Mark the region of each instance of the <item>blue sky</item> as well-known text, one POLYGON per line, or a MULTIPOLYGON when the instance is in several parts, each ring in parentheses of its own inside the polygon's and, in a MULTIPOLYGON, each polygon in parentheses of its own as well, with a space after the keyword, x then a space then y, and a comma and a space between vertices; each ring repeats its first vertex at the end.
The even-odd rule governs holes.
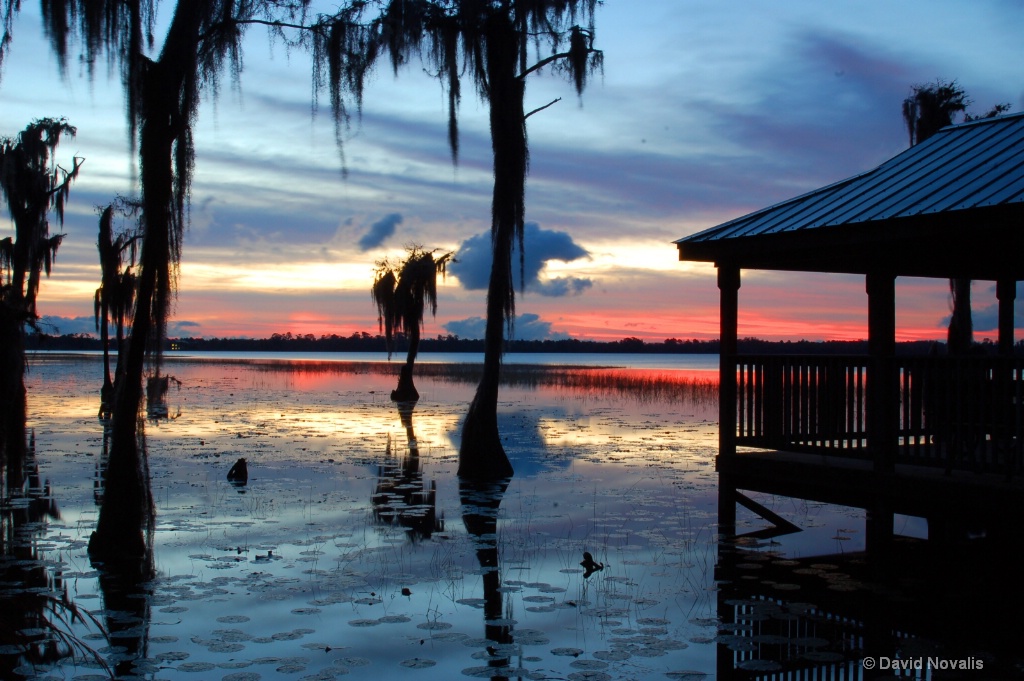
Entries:
MULTIPOLYGON (((771 1, 607 0, 596 13, 596 45, 605 52, 605 65, 580 99, 561 78, 546 72, 529 80, 526 106, 533 109, 560 97, 562 101, 529 119, 531 162, 527 193, 527 283, 517 302, 519 336, 592 338, 713 338, 719 330, 714 268, 678 262, 672 240, 873 167, 907 147, 900 106, 914 84, 956 79, 969 95, 977 114, 1002 101, 1024 110, 1021 32, 1024 4, 1015 0, 859 2, 771 1)), ((345 133, 345 179, 328 111, 313 114, 309 59, 251 29, 246 38, 244 69, 237 89, 226 76, 218 98, 208 94, 197 123, 197 165, 173 328, 184 335, 263 337, 278 332, 325 334, 375 330, 376 320, 368 292, 374 262, 412 243, 465 253, 440 289, 438 317, 426 323, 425 334, 478 335, 484 313, 480 251, 489 229, 491 166, 487 111, 467 87, 461 104, 461 162, 453 168, 446 139, 446 96, 417 62, 395 75, 383 64, 367 87, 363 114, 345 133)), ((12 135, 38 116, 66 116, 80 131, 57 155, 87 157, 81 178, 72 191, 63 245, 52 278, 43 285, 40 308, 64 332, 91 330, 92 294, 98 279, 95 244, 98 205, 135 191, 118 78, 109 79, 102 65, 91 83, 75 61, 63 82, 41 33, 36 3, 26 2, 15 24, 14 39, 0 82, 0 134, 12 135)), ((741 290, 740 334, 777 338, 850 338, 866 334, 866 300, 862 278, 749 272, 741 290)), ((902 338, 940 337, 948 309, 946 281, 898 280, 897 325, 902 338)), ((995 302, 988 282, 974 283, 977 336, 992 335, 987 307, 995 302)))

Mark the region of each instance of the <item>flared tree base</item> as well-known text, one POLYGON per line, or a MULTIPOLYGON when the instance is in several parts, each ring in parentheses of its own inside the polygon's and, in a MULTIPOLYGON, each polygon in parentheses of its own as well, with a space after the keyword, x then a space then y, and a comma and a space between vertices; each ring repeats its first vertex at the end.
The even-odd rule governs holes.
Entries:
POLYGON ((457 475, 461 478, 480 480, 495 480, 514 476, 514 470, 501 443, 495 414, 482 414, 475 399, 470 408, 463 427, 457 475))
POLYGON ((103 501, 99 511, 96 527, 90 538, 88 550, 91 561, 114 565, 138 565, 151 550, 150 542, 154 531, 156 514, 151 485, 145 439, 139 421, 129 419, 128 423, 136 427, 118 429, 125 423, 116 421, 116 415, 111 427, 111 447, 103 477, 103 501))
POLYGON ((95 530, 89 539, 88 553, 92 565, 104 565, 116 570, 124 570, 125 566, 144 565, 146 556, 150 553, 145 537, 145 531, 136 528, 117 532, 95 530))
POLYGON ((407 363, 401 367, 399 380, 397 388, 391 392, 391 400, 397 402, 414 402, 418 401, 420 396, 413 383, 413 365, 407 363))
POLYGON ((102 386, 100 394, 100 405, 98 413, 98 417, 102 420, 106 420, 110 418, 112 411, 115 397, 113 384, 107 382, 102 386))

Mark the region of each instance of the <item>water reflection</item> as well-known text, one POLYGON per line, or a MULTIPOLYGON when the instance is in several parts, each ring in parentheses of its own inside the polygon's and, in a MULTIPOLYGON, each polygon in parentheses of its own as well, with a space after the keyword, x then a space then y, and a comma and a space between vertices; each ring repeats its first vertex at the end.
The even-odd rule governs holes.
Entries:
MULTIPOLYGON (((982 521, 963 523, 971 511, 940 499, 917 506, 902 504, 900 512, 927 518, 928 537, 903 537, 894 531, 893 505, 876 486, 831 491, 822 483, 812 498, 817 504, 838 493, 862 524, 849 523, 837 530, 840 540, 860 531, 865 534, 863 546, 853 551, 793 550, 797 543, 786 539, 802 529, 749 497, 743 490, 754 490, 783 508, 801 500, 792 498, 793 483, 721 474, 719 496, 719 540, 715 577, 718 584, 718 679, 747 679, 764 674, 794 678, 866 678, 913 675, 917 678, 936 678, 944 670, 965 671, 965 678, 1012 678, 1024 671, 1019 650, 1021 630, 1017 616, 1024 601, 1018 588, 1015 552, 1000 531, 975 535, 966 530, 982 521), (737 503, 760 517, 750 525, 761 529, 738 533, 737 503)), ((989 528, 1005 526, 1005 518, 984 522, 989 528)), ((1019 506, 1005 508, 1006 514, 1019 515, 1019 506)))
POLYGON ((399 462, 394 460, 392 449, 392 438, 388 435, 384 462, 377 465, 377 480, 372 499, 374 516, 377 521, 386 525, 398 524, 406 529, 406 537, 413 542, 429 539, 436 532, 444 530, 444 517, 437 514, 437 488, 435 480, 425 481, 421 467, 419 447, 414 430, 413 417, 416 402, 399 402, 397 407, 401 422, 405 430, 407 450, 399 462))
POLYGON ((146 378, 146 409, 148 418, 156 425, 163 420, 174 420, 181 416, 181 410, 179 405, 173 415, 167 401, 172 383, 179 392, 183 383, 174 376, 158 374, 146 378))
MULTIPOLYGON (((0 595, 20 599, 14 581, 89 605, 117 638, 115 646, 85 637, 121 675, 176 680, 199 678, 436 678, 628 678, 633 679, 866 678, 862 658, 926 654, 982 659, 986 667, 963 678, 1011 678, 1019 673, 1020 605, 1013 547, 1022 515, 1007 505, 1003 524, 990 522, 988 510, 947 495, 920 507, 916 488, 885 496, 881 485, 832 499, 819 479, 807 478, 801 487, 776 485, 768 475, 728 481, 715 470, 715 404, 663 399, 647 401, 553 386, 505 388, 500 412, 512 455, 521 457, 515 478, 486 486, 459 483, 452 440, 473 385, 419 377, 420 403, 399 413, 388 398, 393 376, 349 373, 290 374, 238 365, 182 364, 172 371, 183 380, 181 418, 149 431, 153 488, 160 515, 148 552, 122 572, 90 569, 84 543, 96 521, 94 469, 104 454, 91 377, 77 388, 73 366, 39 367, 30 374, 39 443, 38 497, 61 498, 59 519, 41 502, 16 533, 27 553, 3 559, 5 571, 26 555, 50 577, 29 575, 27 563, 4 575, 0 595), (915 515, 929 526, 923 538, 906 538, 893 531, 894 514, 915 515), (241 496, 225 477, 238 458, 248 459, 251 485, 241 496), (160 565, 160 577, 148 578, 150 564, 160 565)), ((88 676, 77 653, 55 665, 54 676, 88 676)))
POLYGON ((485 646, 486 658, 486 669, 464 670, 464 674, 479 677, 485 676, 494 679, 507 679, 512 675, 523 676, 508 669, 515 651, 511 613, 504 613, 499 557, 498 516, 501 503, 510 480, 486 481, 462 479, 459 483, 463 522, 468 533, 474 538, 475 552, 482 578, 483 586, 484 636, 491 644, 485 646))
POLYGON ((49 482, 42 479, 36 457, 35 434, 30 432, 21 473, 17 477, 24 482, 20 488, 0 490, 0 619, 0 678, 34 675, 36 669, 48 668, 70 658, 90 659, 101 668, 105 663, 80 637, 72 625, 75 621, 96 623, 92 617, 71 600, 66 582, 60 570, 54 570, 43 549, 49 521, 59 521, 61 516, 49 482))
POLYGON ((153 575, 153 546, 149 540, 144 554, 133 561, 124 560, 97 566, 99 584, 103 600, 103 615, 109 642, 108 657, 110 665, 117 678, 137 678, 156 671, 158 665, 149 658, 149 643, 151 620, 151 605, 154 595, 151 579, 153 575))

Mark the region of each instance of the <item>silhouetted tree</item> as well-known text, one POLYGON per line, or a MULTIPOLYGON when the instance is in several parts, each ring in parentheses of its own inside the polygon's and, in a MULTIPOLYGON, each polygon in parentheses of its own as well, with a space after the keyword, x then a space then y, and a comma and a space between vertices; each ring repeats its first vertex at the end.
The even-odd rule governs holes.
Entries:
POLYGON ((582 94, 590 71, 600 63, 601 53, 593 49, 592 18, 596 3, 559 0, 543 2, 534 1, 469 3, 473 14, 458 23, 473 66, 472 75, 481 95, 489 106, 494 178, 491 231, 492 241, 492 265, 488 283, 485 341, 484 372, 464 422, 460 450, 459 476, 469 477, 501 477, 513 473, 498 433, 497 402, 505 327, 511 328, 515 314, 515 287, 513 277, 512 253, 518 243, 522 279, 525 214, 525 185, 529 157, 526 128, 527 117, 540 110, 525 111, 525 78, 546 64, 563 69, 573 81, 578 94, 582 94), (552 54, 528 66, 529 47, 542 38, 551 40, 552 54), (581 16, 591 23, 585 28, 573 23, 581 16), (566 51, 555 51, 567 42, 566 51))
POLYGON ((0 187, 14 226, 15 235, 0 239, 0 464, 7 465, 7 485, 20 486, 25 449, 26 396, 24 382, 25 360, 25 326, 34 326, 37 319, 36 300, 43 274, 49 275, 64 234, 50 235, 50 215, 54 215, 61 226, 71 183, 77 178, 83 159, 74 156, 70 171, 55 163, 54 155, 62 137, 74 137, 76 130, 64 119, 47 119, 34 120, 17 137, 0 139, 0 187))
MULTIPOLYGON (((493 264, 488 291, 485 372, 465 421, 460 458, 460 475, 502 476, 512 472, 498 435, 496 412, 504 327, 514 319, 513 244, 523 241, 525 180, 528 164, 525 119, 549 105, 525 112, 525 78, 547 66, 568 74, 581 94, 590 72, 600 64, 601 53, 593 48, 592 20, 597 0, 401 0, 377 3, 354 1, 307 24, 307 0, 265 0, 239 3, 228 0, 193 0, 175 3, 160 54, 152 59, 145 53, 155 29, 155 4, 150 0, 42 0, 44 22, 61 66, 66 65, 69 38, 81 36, 83 62, 91 74, 97 57, 104 52, 121 68, 132 139, 139 147, 143 231, 136 309, 126 363, 126 380, 116 396, 109 473, 130 469, 136 454, 122 465, 120 451, 139 450, 134 441, 147 348, 159 353, 178 261, 193 162, 192 123, 197 113, 200 83, 215 83, 221 66, 227 60, 238 70, 241 34, 247 24, 267 24, 278 36, 295 29, 313 48, 315 85, 328 87, 339 137, 349 114, 348 98, 361 105, 365 80, 380 55, 389 54, 394 70, 414 55, 422 56, 447 89, 449 102, 449 140, 454 160, 458 154, 457 113, 463 75, 471 78, 490 111, 495 180, 492 208, 493 264), (368 8, 381 8, 375 20, 361 21, 368 8), (539 58, 532 66, 527 59, 532 45, 539 58), (542 45, 550 46, 550 55, 539 57, 542 45)), ((101 515, 95 540, 115 538, 101 515)), ((6 0, 7 17, 21 5, 17 0, 6 0)), ((116 486, 108 479, 107 500, 116 486)), ((129 487, 136 475, 126 474, 129 487)))
MULTIPOLYGON (((1009 110, 1009 104, 999 104, 983 116, 973 117, 965 112, 971 103, 962 87, 955 81, 944 82, 940 79, 931 84, 914 86, 910 96, 904 100, 902 110, 911 146, 923 142, 945 127, 954 123, 957 115, 964 112, 966 121, 995 116, 1009 110)), ((947 332, 947 346, 950 354, 966 354, 973 343, 973 327, 971 311, 971 279, 962 277, 954 277, 949 280, 952 312, 947 332)))
MULTIPOLYGON (((518 242, 520 278, 523 264, 524 195, 529 152, 526 136, 526 118, 548 107, 553 101, 527 113, 525 107, 526 77, 548 67, 567 75, 581 95, 593 70, 600 66, 602 53, 593 47, 595 0, 391 0, 376 21, 373 35, 380 38, 361 54, 371 56, 386 50, 395 70, 415 54, 425 58, 449 94, 449 137, 453 160, 458 160, 458 111, 462 78, 469 78, 488 107, 495 179, 490 226, 493 260, 487 287, 483 374, 464 422, 459 457, 459 475, 470 477, 501 477, 513 474, 498 431, 498 394, 506 327, 510 328, 515 316, 515 287, 511 253, 518 242), (529 63, 531 47, 537 49, 538 61, 529 63), (541 56, 542 44, 551 49, 547 56, 541 56)), ((349 35, 334 31, 332 40, 322 40, 321 54, 327 55, 333 100, 346 88, 360 94, 362 80, 373 63, 343 58, 353 45, 349 35)))
POLYGON ((151 523, 152 501, 148 478, 142 477, 149 464, 142 460, 145 450, 138 445, 138 419, 147 349, 158 349, 166 321, 179 254, 193 160, 192 126, 199 102, 199 84, 207 66, 200 62, 200 35, 220 18, 218 2, 195 0, 176 4, 160 55, 152 59, 145 54, 144 35, 152 35, 155 19, 155 5, 143 0, 104 3, 103 12, 86 2, 43 2, 44 20, 62 67, 66 61, 68 32, 81 32, 86 63, 92 64, 102 49, 119 60, 127 101, 132 144, 139 143, 143 233, 135 310, 125 366, 126 375, 116 395, 112 418, 111 450, 106 473, 105 498, 90 546, 92 554, 107 557, 118 554, 140 556, 147 550, 140 530, 151 523))
MULTIPOLYGON (((241 40, 245 25, 303 16, 307 3, 302 0, 263 0, 255 3, 230 0, 191 0, 174 3, 160 51, 150 56, 154 40, 157 4, 149 0, 42 0, 43 23, 62 71, 66 70, 70 39, 81 39, 81 60, 91 76, 96 60, 105 53, 110 64, 119 68, 126 99, 130 138, 139 155, 142 234, 135 305, 125 359, 125 375, 116 392, 111 425, 111 448, 105 488, 105 500, 90 546, 93 553, 139 557, 147 551, 140 530, 151 522, 152 507, 144 448, 139 445, 138 416, 142 399, 142 381, 148 357, 152 357, 157 370, 176 278, 194 163, 193 124, 197 116, 201 84, 216 87, 224 63, 230 63, 236 77, 239 72, 241 40)), ((6 0, 7 13, 21 4, 16 0, 6 0)))
POLYGON ((406 361, 400 372, 397 388, 390 394, 393 401, 415 401, 420 398, 413 381, 414 364, 418 351, 425 308, 429 305, 432 316, 436 316, 437 306, 437 275, 445 276, 447 265, 455 255, 451 252, 436 257, 437 250, 427 251, 418 246, 410 246, 407 250, 407 257, 397 266, 385 259, 377 261, 371 294, 378 311, 379 326, 384 333, 390 359, 395 334, 404 332, 409 342, 406 361))
POLYGON ((924 141, 944 127, 953 124, 957 115, 964 112, 970 103, 963 89, 954 81, 947 82, 939 80, 931 84, 913 86, 910 95, 903 102, 903 117, 908 133, 910 146, 924 141))
POLYGON ((492 263, 487 296, 484 372, 464 422, 460 451, 459 476, 493 478, 509 476, 513 472, 500 440, 497 421, 497 403, 505 329, 512 325, 516 308, 512 254, 518 242, 522 276, 525 215, 525 182, 528 169, 527 118, 551 105, 554 101, 527 112, 524 104, 527 77, 547 67, 567 75, 581 95, 589 75, 602 63, 602 53, 593 47, 593 17, 598 0, 391 0, 383 4, 379 16, 367 23, 358 22, 368 3, 355 3, 347 10, 330 17, 320 17, 311 33, 316 61, 315 82, 328 84, 335 119, 340 128, 348 119, 347 94, 360 105, 365 81, 377 58, 387 53, 395 71, 415 56, 421 57, 447 90, 449 111, 448 136, 453 160, 458 160, 458 113, 462 78, 470 78, 489 110, 494 179, 491 217, 492 263), (536 52, 537 62, 530 64, 531 50, 536 52))
POLYGON ((94 313, 97 329, 100 335, 103 352, 104 375, 101 396, 100 414, 109 416, 115 391, 124 373, 125 329, 130 320, 137 280, 133 270, 137 257, 137 244, 142 235, 136 230, 121 231, 114 236, 113 221, 115 210, 129 217, 134 217, 139 205, 120 199, 102 210, 99 222, 98 248, 101 272, 101 284, 94 295, 94 313), (115 328, 116 365, 113 380, 111 378, 109 355, 109 326, 112 322, 115 328))

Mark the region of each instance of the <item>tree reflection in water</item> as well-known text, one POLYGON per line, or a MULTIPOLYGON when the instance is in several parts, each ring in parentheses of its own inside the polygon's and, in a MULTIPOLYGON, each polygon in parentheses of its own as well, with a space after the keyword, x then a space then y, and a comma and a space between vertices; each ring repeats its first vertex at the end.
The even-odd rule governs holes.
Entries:
POLYGON ((152 660, 147 661, 153 587, 151 581, 153 574, 153 548, 150 534, 145 554, 134 561, 127 559, 96 565, 99 575, 99 583, 103 598, 105 623, 112 651, 111 666, 117 677, 121 678, 131 674, 141 674, 151 670, 152 660))
POLYGON ((72 602, 61 570, 55 569, 38 544, 47 533, 47 521, 60 521, 60 513, 48 482, 41 479, 36 457, 34 432, 29 435, 21 472, 16 477, 17 485, 9 478, 0 493, 0 640, 6 644, 0 647, 0 678, 31 675, 34 670, 56 664, 67 658, 90 658, 101 667, 106 666, 98 654, 82 641, 73 628, 76 622, 97 625, 91 616, 72 602))
POLYGON ((437 512, 437 490, 435 481, 424 482, 420 462, 420 455, 412 420, 416 402, 400 402, 398 408, 401 422, 406 432, 408 452, 398 463, 392 457, 392 443, 389 435, 387 442, 386 461, 377 468, 377 482, 372 499, 374 520, 387 525, 397 523, 406 528, 406 535, 411 543, 429 539, 434 532, 443 531, 444 527, 443 513, 439 519, 437 512))
POLYGON ((474 537, 476 546, 476 555, 482 574, 484 598, 485 638, 494 643, 486 648, 490 656, 487 666, 496 668, 492 679, 503 679, 508 678, 503 671, 509 667, 513 650, 512 619, 504 616, 498 546, 497 522, 500 505, 511 478, 495 480, 482 480, 461 478, 459 484, 463 521, 468 533, 474 537))
POLYGON ((149 511, 141 515, 134 509, 119 508, 125 497, 121 495, 113 496, 105 494, 104 484, 111 479, 108 470, 108 428, 104 428, 103 455, 98 462, 94 486, 94 500, 100 508, 100 515, 133 515, 140 525, 131 529, 132 537, 125 542, 133 546, 141 543, 144 549, 141 553, 129 552, 105 552, 101 557, 93 556, 93 566, 98 572, 100 589, 103 597, 105 622, 112 650, 111 661, 117 677, 146 671, 144 660, 147 656, 150 621, 150 610, 153 593, 151 582, 154 573, 153 550, 153 535, 155 524, 145 436, 140 423, 138 439, 139 458, 144 464, 142 496, 149 499, 149 511))

